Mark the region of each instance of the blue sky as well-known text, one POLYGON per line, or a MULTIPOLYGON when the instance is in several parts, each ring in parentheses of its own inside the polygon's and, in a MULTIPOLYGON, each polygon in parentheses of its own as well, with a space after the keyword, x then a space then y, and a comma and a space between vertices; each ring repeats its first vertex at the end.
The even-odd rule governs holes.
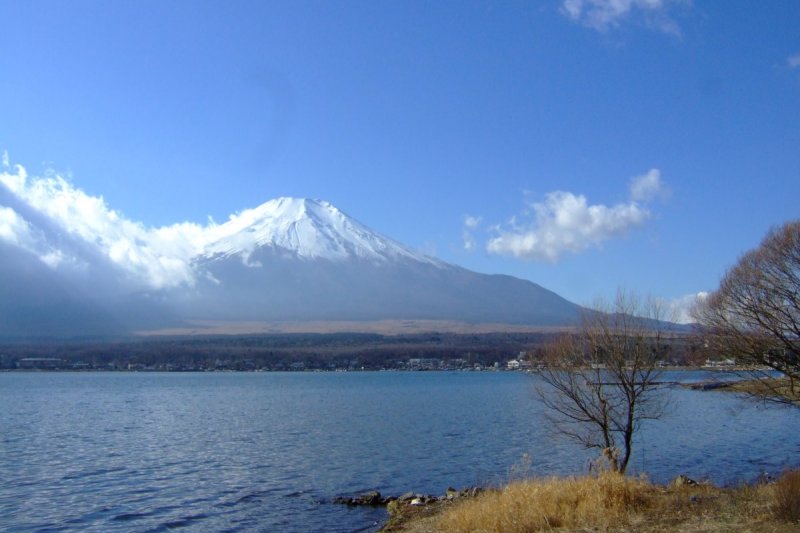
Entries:
POLYGON ((127 218, 154 227, 183 222, 225 221, 229 215, 279 196, 318 197, 394 239, 470 269, 528 278, 580 304, 614 293, 619 286, 669 299, 712 289, 741 253, 757 245, 769 227, 797 217, 800 194, 800 3, 795 1, 561 0, 534 2, 293 1, 281 2, 65 2, 0 0, 0 150, 35 177, 53 170, 127 218))

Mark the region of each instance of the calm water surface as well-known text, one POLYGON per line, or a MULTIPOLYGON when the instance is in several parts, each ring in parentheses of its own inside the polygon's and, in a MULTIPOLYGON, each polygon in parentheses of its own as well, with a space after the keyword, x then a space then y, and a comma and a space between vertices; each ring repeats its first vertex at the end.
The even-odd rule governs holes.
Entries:
MULTIPOLYGON (((183 527, 195 531, 373 531, 386 517, 383 509, 348 508, 330 503, 335 496, 373 489, 395 495, 411 490, 441 494, 449 486, 492 485, 522 473, 541 475, 585 472, 591 455, 549 432, 533 390, 535 377, 519 373, 382 373, 227 373, 193 374, 107 373, 0 373, 0 529, 8 531, 163 531, 183 527), (528 454, 532 464, 526 469, 522 454, 528 454)), ((729 394, 672 389, 670 415, 641 431, 632 466, 662 483, 680 473, 725 484, 751 480, 764 471, 775 473, 800 463, 800 411, 757 407, 729 394)), ((675 373, 669 379, 692 380, 706 377, 698 373, 675 373)))

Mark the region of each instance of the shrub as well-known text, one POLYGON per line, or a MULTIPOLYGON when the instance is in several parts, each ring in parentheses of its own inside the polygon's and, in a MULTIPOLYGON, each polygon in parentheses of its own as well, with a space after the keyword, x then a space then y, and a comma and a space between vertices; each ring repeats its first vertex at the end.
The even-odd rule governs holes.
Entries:
POLYGON ((800 470, 793 470, 785 473, 778 479, 774 486, 774 510, 776 517, 784 520, 795 521, 800 521, 800 470))

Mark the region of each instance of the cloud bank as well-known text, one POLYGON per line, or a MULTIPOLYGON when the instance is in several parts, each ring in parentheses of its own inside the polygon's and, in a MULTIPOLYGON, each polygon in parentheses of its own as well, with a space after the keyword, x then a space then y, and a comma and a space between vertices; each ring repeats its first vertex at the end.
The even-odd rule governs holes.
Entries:
POLYGON ((668 9, 671 4, 685 4, 689 2, 680 0, 563 0, 561 7, 561 12, 570 19, 575 22, 599 31, 605 31, 619 26, 624 20, 634 17, 640 17, 647 25, 665 33, 676 35, 680 35, 680 30, 677 24, 668 14, 668 9))
MULTIPOLYGON (((149 228, 128 219, 118 212, 108 207, 102 197, 93 197, 74 187, 58 174, 50 172, 41 177, 30 177, 21 165, 10 167, 7 154, 4 153, 0 185, 17 203, 47 218, 58 231, 64 231, 69 239, 93 245, 110 262, 128 275, 130 281, 148 288, 161 288, 194 283, 194 274, 188 260, 200 250, 206 239, 207 228, 191 223, 184 223, 158 228, 149 228)), ((53 269, 65 263, 78 265, 82 263, 81 257, 71 257, 53 243, 64 239, 58 235, 49 235, 32 225, 19 210, 7 205, 0 205, 0 239, 29 251, 53 269)))
POLYGON ((652 169, 645 174, 632 179, 630 185, 630 201, 612 206, 590 205, 585 196, 562 191, 547 193, 544 202, 537 202, 530 205, 533 215, 533 221, 519 223, 516 217, 512 218, 508 225, 495 228, 496 236, 488 241, 486 249, 491 254, 508 255, 527 260, 557 262, 565 253, 579 253, 591 247, 595 247, 612 238, 624 235, 645 223, 652 215, 645 203, 665 193, 666 189, 663 184, 658 169, 652 169))

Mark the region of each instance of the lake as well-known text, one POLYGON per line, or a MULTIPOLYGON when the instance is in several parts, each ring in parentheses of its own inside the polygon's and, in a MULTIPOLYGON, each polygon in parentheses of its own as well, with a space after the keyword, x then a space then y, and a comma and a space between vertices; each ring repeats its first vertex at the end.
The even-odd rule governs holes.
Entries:
MULTIPOLYGON (((447 487, 498 484, 517 476, 584 473, 594 455, 552 433, 534 393, 535 375, 505 372, 203 373, 12 373, 0 373, 0 529, 7 531, 164 531, 181 527, 202 531, 375 531, 386 517, 384 509, 351 508, 331 503, 333 497, 376 489, 395 496, 410 490, 442 495, 447 487)), ((757 406, 730 394, 673 388, 667 417, 645 426, 639 435, 631 465, 632 472, 646 472, 653 481, 665 482, 679 474, 730 484, 751 481, 764 471, 773 474, 800 463, 800 410, 757 406)), ((708 378, 706 372, 675 372, 664 379, 688 381, 708 378)))

